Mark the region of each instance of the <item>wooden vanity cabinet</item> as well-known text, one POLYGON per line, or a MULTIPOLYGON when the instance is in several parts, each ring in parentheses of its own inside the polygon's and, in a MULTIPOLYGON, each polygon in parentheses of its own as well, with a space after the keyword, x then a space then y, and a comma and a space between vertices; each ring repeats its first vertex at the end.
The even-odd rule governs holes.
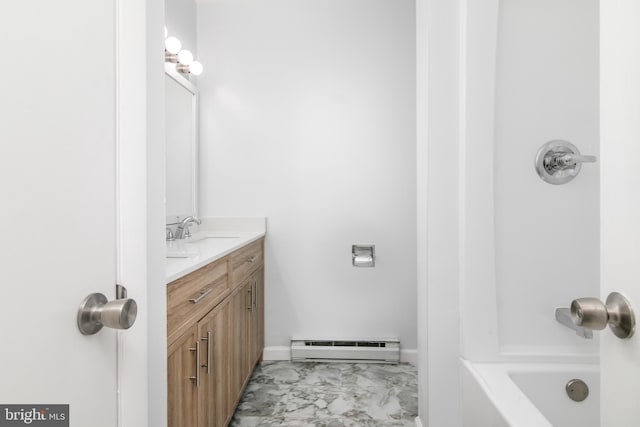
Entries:
POLYGON ((168 390, 169 426, 180 427, 201 427, 222 426, 226 424, 228 413, 228 348, 226 344, 229 325, 229 303, 222 303, 191 328, 189 332, 185 333, 168 348, 168 390))
POLYGON ((230 371, 231 381, 230 398, 228 403, 230 413, 234 410, 240 398, 246 382, 251 372, 250 363, 250 315, 251 297, 249 284, 247 280, 234 294, 231 301, 232 309, 232 319, 230 347, 231 355, 230 371))
POLYGON ((198 336, 204 348, 201 352, 200 368, 201 372, 201 382, 198 397, 198 427, 224 426, 229 415, 227 402, 229 377, 228 366, 229 359, 228 355, 229 349, 227 342, 227 338, 229 327, 229 303, 224 302, 197 323, 198 336))
POLYGON ((231 254, 169 284, 167 289, 168 323, 168 411, 169 427, 224 427, 229 423, 255 365, 261 360, 264 343, 264 299, 263 238, 235 251, 231 254))
POLYGON ((233 315, 230 370, 232 379, 229 406, 235 409, 245 387, 256 364, 261 360, 264 346, 264 299, 263 295, 264 285, 264 259, 263 240, 252 243, 230 255, 230 276, 231 280, 233 315))
POLYGON ((252 293, 253 303, 253 307, 250 313, 251 317, 251 369, 259 362, 261 361, 264 347, 264 272, 263 268, 261 268, 253 274, 251 280, 253 288, 252 293))
POLYGON ((167 285, 167 337, 169 345, 202 318, 213 308, 227 297, 230 292, 228 272, 228 262, 225 258, 213 262, 167 285))
POLYGON ((168 347, 168 425, 172 427, 193 427, 197 425, 197 405, 198 389, 195 384, 196 366, 196 347, 197 337, 195 329, 185 333, 168 347))

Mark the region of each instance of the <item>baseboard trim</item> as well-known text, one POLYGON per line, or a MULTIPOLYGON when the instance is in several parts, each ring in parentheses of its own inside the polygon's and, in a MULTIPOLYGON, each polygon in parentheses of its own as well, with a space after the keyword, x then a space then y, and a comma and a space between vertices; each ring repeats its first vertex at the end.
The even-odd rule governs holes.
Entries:
POLYGON ((422 427, 422 424, 419 416, 415 418, 415 421, 416 427, 422 427))
POLYGON ((400 355, 400 359, 401 363, 408 363, 414 366, 417 366, 418 362, 418 351, 415 349, 401 349, 400 355))
MULTIPOLYGON (((263 356, 263 360, 268 361, 284 361, 291 360, 291 350, 289 346, 272 346, 264 348, 263 356)), ((414 349, 401 349, 400 354, 400 361, 403 363, 408 363, 417 366, 418 358, 418 352, 414 349)))
POLYGON ((263 353, 263 360, 268 361, 284 361, 291 360, 291 350, 289 346, 271 346, 269 347, 265 347, 263 353))

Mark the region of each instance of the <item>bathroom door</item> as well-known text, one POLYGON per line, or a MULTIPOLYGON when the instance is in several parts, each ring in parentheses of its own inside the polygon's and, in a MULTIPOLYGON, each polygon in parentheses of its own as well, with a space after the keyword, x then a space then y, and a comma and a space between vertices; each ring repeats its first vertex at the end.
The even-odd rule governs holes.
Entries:
MULTIPOLYGON (((636 314, 636 320, 640 320, 640 3, 636 0, 620 0, 611 2, 605 1, 600 2, 601 20, 601 251, 601 297, 605 298, 612 291, 620 292, 628 298, 636 314)), ((617 339, 608 329, 601 332, 601 427, 624 427, 639 426, 640 420, 640 329, 636 325, 635 336, 626 340, 617 339)))
MULTIPOLYGON (((116 145, 117 137, 116 0, 36 0, 0 2, 0 40, 4 41, 0 64, 0 349, 0 426, 7 420, 24 420, 15 424, 50 425, 52 419, 60 420, 55 425, 81 427, 117 427, 119 418, 118 387, 122 385, 117 373, 126 357, 121 354, 117 363, 117 332, 106 328, 94 335, 81 335, 76 320, 78 307, 87 294, 99 292, 115 300, 117 234, 116 145)), ((146 395, 141 394, 136 403, 146 412, 146 395)), ((127 346, 128 354, 144 356, 138 349, 127 346)))

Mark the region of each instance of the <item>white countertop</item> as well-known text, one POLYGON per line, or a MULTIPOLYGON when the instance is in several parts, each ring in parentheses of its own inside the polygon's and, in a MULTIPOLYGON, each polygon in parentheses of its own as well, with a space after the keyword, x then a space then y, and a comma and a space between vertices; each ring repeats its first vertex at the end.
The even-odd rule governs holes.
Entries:
POLYGON ((166 280, 167 284, 235 251, 244 246, 265 236, 266 232, 265 219, 247 218, 246 226, 242 224, 243 218, 235 219, 223 218, 202 218, 202 224, 190 238, 167 242, 166 247, 167 251, 166 266, 166 280))

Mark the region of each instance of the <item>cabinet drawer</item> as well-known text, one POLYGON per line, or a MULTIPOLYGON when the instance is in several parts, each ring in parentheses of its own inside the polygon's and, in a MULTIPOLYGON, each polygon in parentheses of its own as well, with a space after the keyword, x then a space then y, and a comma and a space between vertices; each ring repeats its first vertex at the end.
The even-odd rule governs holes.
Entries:
POLYGON ((264 264, 263 253, 263 238, 244 247, 231 254, 229 263, 231 272, 231 285, 232 289, 239 285, 252 273, 264 264))
POLYGON ((207 265, 169 284, 167 290, 167 311, 168 345, 192 326, 228 295, 230 289, 229 284, 226 258, 207 265))

